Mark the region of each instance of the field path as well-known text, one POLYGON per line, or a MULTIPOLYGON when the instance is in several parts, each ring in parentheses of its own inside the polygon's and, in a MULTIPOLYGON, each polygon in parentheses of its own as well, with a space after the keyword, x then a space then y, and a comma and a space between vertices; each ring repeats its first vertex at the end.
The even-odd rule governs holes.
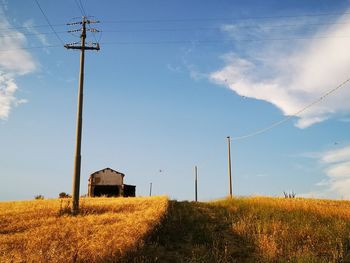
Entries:
POLYGON ((152 234, 145 243, 143 248, 135 252, 129 254, 122 262, 219 262, 256 262, 253 257, 254 253, 254 245, 245 240, 241 237, 233 233, 229 213, 227 209, 205 203, 185 202, 170 201, 167 214, 160 226, 152 234))

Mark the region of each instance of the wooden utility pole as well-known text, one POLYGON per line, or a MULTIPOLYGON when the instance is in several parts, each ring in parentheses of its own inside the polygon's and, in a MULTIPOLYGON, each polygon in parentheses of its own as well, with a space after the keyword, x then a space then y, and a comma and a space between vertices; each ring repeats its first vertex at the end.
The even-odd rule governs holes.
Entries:
POLYGON ((149 196, 152 196, 152 183, 151 181, 150 186, 149 196))
POLYGON ((197 203, 198 199, 198 194, 197 190, 198 190, 197 186, 198 180, 198 176, 197 172, 198 174, 197 166, 195 166, 195 200, 197 203))
POLYGON ((80 72, 78 92, 77 120, 76 133, 76 139, 75 160, 74 164, 73 187, 73 191, 72 198, 73 196, 72 207, 72 214, 74 215, 78 214, 79 210, 79 196, 80 184, 81 162, 81 151, 82 129, 83 100, 84 69, 85 50, 100 50, 99 43, 93 43, 92 45, 86 46, 85 39, 86 41, 86 31, 95 32, 99 32, 95 29, 89 28, 88 30, 86 27, 87 24, 98 23, 98 21, 87 20, 84 16, 81 22, 70 23, 67 25, 81 25, 81 29, 71 30, 67 32, 81 32, 81 45, 76 45, 80 43, 73 43, 64 45, 65 48, 70 49, 78 49, 81 51, 80 58, 80 72))
POLYGON ((227 137, 228 147, 228 169, 229 185, 229 195, 231 199, 232 197, 232 184, 231 167, 231 152, 230 148, 231 142, 230 136, 227 137))

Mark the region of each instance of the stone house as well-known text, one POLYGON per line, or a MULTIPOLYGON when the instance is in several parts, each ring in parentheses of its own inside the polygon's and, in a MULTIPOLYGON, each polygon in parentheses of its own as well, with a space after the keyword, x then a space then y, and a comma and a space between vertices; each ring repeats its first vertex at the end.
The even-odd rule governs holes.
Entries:
POLYGON ((106 168, 95 172, 90 175, 88 182, 88 196, 91 197, 105 196, 110 197, 135 197, 136 193, 136 186, 124 184, 124 180, 125 174, 121 173, 110 168, 106 168))

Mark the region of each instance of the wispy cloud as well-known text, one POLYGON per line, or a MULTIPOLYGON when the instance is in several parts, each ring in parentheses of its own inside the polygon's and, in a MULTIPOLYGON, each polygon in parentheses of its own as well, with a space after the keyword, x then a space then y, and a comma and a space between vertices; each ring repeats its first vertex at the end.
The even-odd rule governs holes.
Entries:
POLYGON ((315 184, 319 190, 313 191, 309 193, 304 194, 303 196, 307 196, 327 198, 342 198, 350 199, 350 193, 349 191, 350 187, 350 145, 339 148, 316 153, 301 155, 307 158, 311 158, 317 160, 322 167, 323 172, 326 176, 320 181, 315 184))
POLYGON ((328 151, 323 154, 321 158, 322 162, 327 163, 335 163, 347 161, 350 161, 350 146, 348 146, 335 150, 328 151))
POLYGON ((9 113, 12 106, 16 101, 16 99, 14 96, 14 94, 17 89, 17 87, 12 78, 3 74, 0 73, 0 119, 5 119, 7 118, 9 113))
MULTIPOLYGON (((350 54, 348 50, 350 43, 350 25, 345 17, 341 17, 334 23, 326 26, 312 27, 314 32, 310 32, 310 21, 297 21, 290 31, 286 26, 278 34, 274 32, 278 26, 271 24, 259 27, 244 28, 240 25, 224 25, 222 30, 240 44, 236 44, 235 51, 227 54, 222 57, 226 65, 221 69, 211 73, 210 78, 216 83, 224 85, 242 96, 266 101, 274 105, 281 110, 284 115, 289 116, 293 115, 299 110, 321 96, 327 91, 333 88, 350 77, 349 71, 350 65, 350 54), (271 41, 242 41, 242 39, 271 39, 271 41), (283 39, 287 41, 273 41, 273 39, 283 39), (299 39, 311 37, 311 39, 299 39)), ((342 90, 299 115, 296 127, 305 128, 324 121, 337 114, 350 113, 350 93, 342 90)))
POLYGON ((13 106, 16 106, 25 102, 27 100, 19 99, 14 95, 18 89, 18 87, 15 81, 16 76, 31 73, 36 69, 36 65, 31 55, 26 51, 21 49, 26 43, 26 39, 24 35, 18 31, 9 29, 11 26, 7 20, 3 16, 0 20, 0 30, 5 33, 0 35, 0 44, 1 48, 0 55, 0 119, 7 119, 13 106))
POLYGON ((203 79, 207 79, 208 77, 208 75, 200 71, 195 65, 190 63, 185 59, 183 59, 183 64, 186 69, 189 73, 191 78, 196 81, 203 79))
POLYGON ((1 10, 0 8, 0 12, 3 11, 7 11, 8 9, 8 2, 5 0, 1 0, 2 6, 4 10, 1 10))
MULTIPOLYGON (((29 32, 35 35, 35 36, 43 46, 49 45, 49 43, 45 35, 42 34, 35 29, 33 20, 27 20, 23 25, 26 29, 29 32)), ((48 52, 48 49, 46 49, 46 52, 48 52)))
POLYGON ((340 121, 342 122, 349 123, 350 121, 350 117, 348 118, 341 118, 340 121))
POLYGON ((181 72, 181 67, 179 66, 173 66, 172 64, 168 63, 167 65, 167 69, 172 72, 178 73, 181 72))
POLYGON ((328 184, 330 188, 330 190, 335 192, 345 198, 350 198, 350 191, 349 193, 350 185, 350 145, 342 148, 325 152, 321 159, 322 162, 327 165, 325 172, 329 180, 328 184))

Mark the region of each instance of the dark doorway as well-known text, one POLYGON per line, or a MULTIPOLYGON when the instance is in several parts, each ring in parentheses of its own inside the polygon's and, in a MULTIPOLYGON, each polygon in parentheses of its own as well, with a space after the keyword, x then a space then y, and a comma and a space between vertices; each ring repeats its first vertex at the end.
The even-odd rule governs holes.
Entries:
POLYGON ((113 197, 120 196, 119 186, 117 185, 96 185, 94 188, 94 196, 102 196, 113 197))
POLYGON ((135 197, 136 187, 137 186, 131 185, 124 185, 124 197, 135 197))

